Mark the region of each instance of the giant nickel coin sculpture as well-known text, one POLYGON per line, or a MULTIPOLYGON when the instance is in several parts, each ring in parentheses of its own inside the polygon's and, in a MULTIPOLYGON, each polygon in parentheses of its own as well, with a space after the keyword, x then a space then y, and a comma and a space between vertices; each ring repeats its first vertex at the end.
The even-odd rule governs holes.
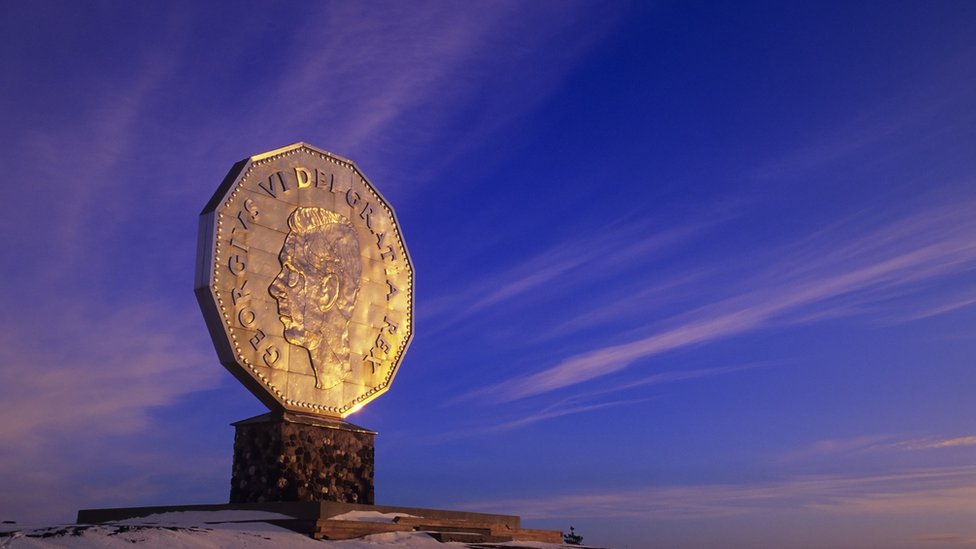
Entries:
POLYGON ((300 143, 243 160, 234 165, 201 214, 195 291, 222 363, 270 409, 344 418, 389 389, 413 334, 414 271, 392 208, 353 162, 309 145, 300 143))

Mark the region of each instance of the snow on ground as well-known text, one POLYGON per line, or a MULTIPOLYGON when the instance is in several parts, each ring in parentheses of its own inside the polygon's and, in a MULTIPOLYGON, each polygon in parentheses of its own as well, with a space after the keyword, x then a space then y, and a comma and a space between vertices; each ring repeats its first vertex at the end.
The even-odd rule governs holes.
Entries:
POLYGON ((387 522, 392 523, 398 517, 417 518, 413 515, 398 513, 383 513, 375 511, 351 511, 346 513, 332 517, 333 520, 344 520, 366 522, 387 522))
MULTIPOLYGON (((317 541, 307 536, 260 521, 292 518, 281 514, 256 511, 204 511, 200 512, 169 512, 97 525, 65 525, 46 527, 19 527, 15 524, 0 524, 0 549, 36 548, 69 548, 73 549, 130 548, 135 544, 176 549, 215 549, 220 548, 269 549, 288 548, 375 549, 379 547, 393 547, 405 549, 447 549, 465 546, 457 543, 442 544, 422 533, 389 533, 370 536, 357 540, 335 541, 317 541)), ((395 515, 386 516, 381 513, 361 512, 361 516, 346 518, 352 520, 391 521, 395 515)))
MULTIPOLYGON (((95 549, 110 548, 131 548, 133 544, 171 549, 213 549, 232 548, 255 549, 303 548, 330 549, 374 549, 388 547, 403 549, 453 549, 465 547, 462 543, 440 543, 425 534, 417 532, 382 533, 355 540, 333 541, 317 541, 307 536, 260 521, 292 518, 281 514, 257 511, 192 511, 188 512, 169 512, 97 525, 65 525, 45 527, 30 527, 6 523, 0 525, 0 549, 41 548, 95 549)), ((376 522, 389 522, 399 515, 367 511, 355 511, 334 518, 376 522)), ((513 542, 510 547, 561 547, 547 544, 524 544, 513 542)))

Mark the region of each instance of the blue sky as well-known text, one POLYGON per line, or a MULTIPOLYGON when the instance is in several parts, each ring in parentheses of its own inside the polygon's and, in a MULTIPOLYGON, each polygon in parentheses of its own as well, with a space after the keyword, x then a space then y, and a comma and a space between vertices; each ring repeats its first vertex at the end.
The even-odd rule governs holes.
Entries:
POLYGON ((71 520, 79 507, 222 502, 228 498, 233 422, 262 412, 262 406, 220 366, 191 291, 198 215, 234 161, 302 140, 354 160, 396 208, 417 273, 417 334, 391 390, 350 419, 377 432, 377 502, 515 513, 531 526, 566 530, 572 523, 590 543, 623 547, 740 547, 773 546, 933 547, 976 543, 976 153, 976 4, 966 2, 714 3, 536 2, 330 3, 38 2, 9 5, 0 24, 3 179, 0 226, 5 235, 0 324, 0 517, 6 520, 71 520))

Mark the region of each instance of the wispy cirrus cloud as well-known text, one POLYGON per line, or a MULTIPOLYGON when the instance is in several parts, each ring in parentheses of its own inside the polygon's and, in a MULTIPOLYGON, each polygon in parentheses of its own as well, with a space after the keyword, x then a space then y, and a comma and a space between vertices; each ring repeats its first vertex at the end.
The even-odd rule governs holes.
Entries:
MULTIPOLYGON (((255 82, 256 92, 249 95, 248 117, 237 121, 244 136, 263 147, 277 146, 303 139, 363 163, 368 173, 385 178, 385 189, 404 191, 422 184, 459 154, 527 114, 557 90, 561 82, 586 53, 611 31, 626 11, 626 7, 596 10, 585 4, 503 2, 467 4, 463 10, 443 1, 412 4, 331 3, 305 10, 294 29, 284 34, 275 30, 267 38, 283 51, 274 70, 282 76, 272 82, 255 82), (410 176, 403 175, 404 163, 409 164, 410 176), (548 46, 554 41, 562 45, 558 50, 548 46), (463 131, 456 127, 463 120, 463 131)), ((202 128, 212 144, 223 128, 202 128)))
POLYGON ((927 438, 915 439, 899 442, 897 446, 904 449, 915 450, 940 449, 976 446, 976 435, 947 438, 927 438))
MULTIPOLYGON (((749 364, 744 365, 662 372, 599 389, 592 389, 584 394, 567 397, 536 411, 525 414, 517 419, 495 424, 481 431, 483 433, 513 430, 551 419, 613 407, 632 405, 647 402, 651 398, 633 398, 629 399, 603 400, 606 396, 655 385, 707 378, 739 372, 763 366, 765 364, 749 364)), ((466 401, 477 393, 467 393, 453 402, 466 401)))
POLYGON ((850 513, 869 515, 911 515, 917 513, 954 512, 968 508, 976 495, 976 466, 900 470, 888 473, 857 476, 851 475, 817 475, 795 476, 764 482, 643 487, 611 491, 570 493, 545 497, 465 502, 464 507, 472 510, 513 512, 525 518, 538 519, 579 517, 594 518, 626 517, 660 520, 706 518, 750 514, 763 514, 788 510, 813 510, 831 514, 850 513))
MULTIPOLYGON (((138 192, 127 178, 131 160, 142 156, 137 150, 153 97, 173 77, 178 61, 178 48, 159 47, 140 52, 141 62, 138 71, 126 75, 125 82, 114 82, 108 77, 90 86, 103 92, 76 96, 77 106, 68 116, 45 116, 38 124, 22 129, 18 139, 11 141, 11 178, 30 182, 31 192, 27 200, 7 201, 0 205, 3 225, 24 236, 12 244, 26 251, 17 254, 23 259, 30 259, 32 266, 32 282, 51 283, 78 269, 65 269, 64 265, 90 264, 93 256, 114 236, 133 210, 145 208, 138 192)), ((88 75, 94 81, 99 75, 88 75)))
POLYGON ((786 453, 781 459, 787 461, 800 460, 822 456, 831 456, 839 454, 845 454, 867 452, 891 449, 895 437, 891 435, 862 435, 862 436, 843 438, 818 440, 806 447, 786 453))
MULTIPOLYGON (((533 401, 528 401, 516 407, 507 407, 492 415, 489 424, 470 424, 458 431, 430 437, 426 441, 437 442, 445 440, 456 440, 518 430, 540 423, 562 417, 598 411, 613 408, 638 405, 655 399, 657 397, 635 396, 628 398, 615 398, 614 395, 651 386, 692 380, 731 374, 756 368, 770 366, 767 364, 746 364, 702 369, 661 372, 640 378, 599 388, 593 388, 585 393, 567 396, 551 403, 540 405, 533 401)), ((478 391, 473 391, 446 401, 445 405, 452 406, 468 402, 481 396, 478 391)))
POLYGON ((976 435, 966 435, 950 437, 941 436, 909 437, 890 434, 874 434, 853 437, 818 440, 808 446, 784 455, 783 459, 787 461, 795 461, 821 457, 834 457, 842 455, 893 453, 912 451, 966 448, 976 446, 976 435))
POLYGON ((140 447, 151 437, 145 433, 155 423, 151 411, 178 401, 186 394, 214 387, 223 375, 207 347, 189 344, 180 333, 201 328, 198 319, 158 301, 109 311, 102 307, 80 307, 74 304, 21 316, 19 326, 7 326, 0 339, 0 373, 5 381, 0 387, 0 439, 8 442, 0 447, 0 476, 6 497, 0 497, 0 515, 10 519, 69 518, 79 506, 144 501, 160 489, 158 483, 145 478, 169 475, 193 478, 218 469, 201 461, 207 458, 199 455, 194 466, 182 458, 169 461, 158 455, 146 455, 140 447), (92 477, 116 469, 110 484, 92 477), (137 462, 143 463, 151 473, 130 474, 137 462))
POLYGON ((186 332, 200 328, 195 315, 173 313, 168 306, 157 304, 125 307, 92 318, 70 305, 57 311, 60 318, 50 318, 28 324, 25 330, 8 329, 4 334, 0 360, 6 381, 0 389, 0 408, 7 420, 0 423, 0 438, 25 441, 51 430, 63 432, 88 426, 118 433, 130 432, 145 426, 147 409, 167 404, 188 391, 205 389, 219 379, 220 372, 205 347, 187 345, 172 324, 188 324, 186 332), (40 347, 26 334, 38 328, 58 336, 40 347))
MULTIPOLYGON (((482 277, 453 295, 448 295, 431 301, 426 308, 427 313, 437 324, 448 325, 502 303, 537 295, 541 291, 550 296, 572 288, 595 288, 598 280, 607 278, 638 265, 661 260, 666 254, 700 236, 721 218, 706 222, 691 222, 681 226, 657 232, 642 224, 614 227, 603 232, 585 235, 557 244, 534 255, 501 272, 482 277), (482 296, 472 302, 469 296, 482 296)), ((674 277, 657 285, 642 283, 640 290, 613 303, 621 307, 646 303, 653 298, 688 283, 693 276, 674 277)), ((600 309, 594 309, 586 316, 576 317, 552 329, 541 337, 550 337, 575 331, 598 322, 603 313, 600 309)))
POLYGON ((834 228, 804 240, 789 248, 738 287, 735 295, 708 303, 672 319, 671 326, 632 341, 603 347, 569 357, 542 371, 503 382, 478 392, 499 401, 508 401, 550 392, 609 375, 627 368, 637 361, 670 351, 768 328, 842 315, 881 303, 916 290, 919 286, 976 269, 976 221, 971 214, 975 207, 970 201, 952 205, 934 207, 883 223, 871 229, 852 232, 834 228))
POLYGON ((658 307, 672 303, 682 298, 687 298, 706 277, 708 269, 702 268, 696 272, 686 272, 656 280, 640 280, 638 284, 620 288, 615 296, 608 296, 602 306, 588 309, 565 320, 543 328, 537 337, 541 339, 553 339, 577 333, 634 315, 638 315, 652 309, 651 303, 658 307))
POLYGON ((976 535, 965 535, 954 533, 941 533, 937 534, 928 534, 917 537, 910 541, 916 543, 942 545, 976 546, 976 535))
MULTIPOLYGON (((761 180, 801 176, 836 166, 855 158, 861 162, 880 153, 885 155, 909 145, 899 141, 907 136, 916 141, 920 133, 932 132, 931 121, 942 116, 948 111, 960 109, 966 111, 976 88, 970 74, 976 55, 976 49, 967 46, 935 64, 935 69, 926 81, 892 96, 884 98, 861 110, 859 114, 839 125, 812 132, 807 143, 759 166, 753 174, 761 180)), ((944 134, 948 129, 964 129, 972 123, 965 117, 956 117, 953 121, 940 126, 934 133, 944 134)))
POLYGON ((541 410, 513 420, 495 424, 478 432, 478 434, 492 433, 510 431, 551 419, 609 408, 630 405, 646 401, 649 399, 630 399, 628 400, 618 400, 602 402, 578 403, 564 401, 553 405, 547 406, 541 410))
POLYGON ((953 295, 933 306, 925 307, 921 307, 900 316, 896 316, 893 321, 901 323, 930 318, 970 307, 976 305, 976 288, 970 288, 960 295, 953 295))

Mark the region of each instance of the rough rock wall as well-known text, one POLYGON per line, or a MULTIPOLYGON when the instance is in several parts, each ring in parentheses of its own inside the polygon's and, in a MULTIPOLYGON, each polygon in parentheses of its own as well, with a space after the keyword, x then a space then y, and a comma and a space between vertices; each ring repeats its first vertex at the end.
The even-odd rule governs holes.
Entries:
POLYGON ((348 503, 374 504, 374 433, 286 421, 277 419, 263 422, 243 422, 236 425, 230 503, 286 501, 332 501, 348 503))

